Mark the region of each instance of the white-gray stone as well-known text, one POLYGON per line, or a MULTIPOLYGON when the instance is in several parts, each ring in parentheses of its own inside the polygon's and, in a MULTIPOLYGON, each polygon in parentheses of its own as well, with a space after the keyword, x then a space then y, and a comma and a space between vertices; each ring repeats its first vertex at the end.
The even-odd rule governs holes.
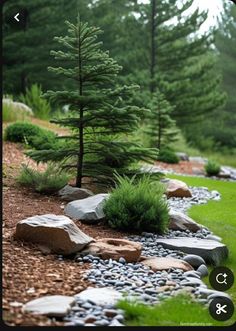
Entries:
POLYGON ((80 200, 76 200, 68 203, 65 208, 64 210, 65 214, 75 220, 79 220, 85 223, 91 224, 96 223, 103 219, 104 219, 105 215, 103 211, 103 206, 105 202, 106 198, 107 200, 109 196, 109 194, 99 194, 80 200))
POLYGON ((37 314, 50 316, 53 317, 61 317, 66 316, 75 302, 75 298, 74 297, 59 295, 53 295, 51 296, 46 296, 30 301, 24 305, 23 310, 24 312, 37 314))
POLYGON ((176 238, 170 238, 166 239, 164 238, 156 239, 156 245, 161 245, 165 248, 179 250, 185 253, 190 254, 198 255, 202 257, 206 262, 216 265, 220 265, 223 260, 227 258, 228 254, 228 250, 225 245, 216 241, 205 239, 192 238, 182 237, 176 238))
POLYGON ((206 263, 205 262, 203 258, 201 256, 192 254, 189 254, 187 255, 182 259, 187 262, 192 266, 195 268, 197 268, 201 265, 206 263))
POLYGON ((221 242, 222 240, 222 238, 218 236, 209 234, 209 235, 206 236, 206 239, 213 240, 217 240, 215 241, 221 242))
POLYGON ((62 199, 66 201, 72 201, 77 200, 84 199, 88 197, 93 196, 93 194, 90 190, 81 188, 75 187, 68 185, 67 185, 61 189, 58 193, 58 194, 60 197, 62 199))
POLYGON ((183 231, 188 230, 192 232, 196 232, 201 229, 202 229, 202 226, 197 223, 191 218, 183 213, 174 209, 170 209, 169 212, 170 221, 169 224, 169 229, 175 230, 179 230, 183 231))
POLYGON ((88 244, 94 240, 85 234, 78 228, 74 222, 67 217, 63 215, 45 214, 47 215, 37 215, 23 220, 17 223, 15 237, 17 239, 27 241, 34 243, 40 244, 40 246, 48 248, 50 252, 51 251, 58 254, 67 255, 80 251, 88 244))
POLYGON ((201 275, 201 277, 209 276, 208 275, 208 270, 206 265, 204 264, 203 264, 199 266, 197 270, 197 273, 198 271, 201 275))
POLYGON ((105 288, 89 288, 83 291, 76 295, 75 294, 75 298, 78 298, 86 301, 88 300, 96 305, 101 306, 107 306, 109 305, 114 306, 118 301, 122 299, 122 294, 119 292, 113 289, 104 287, 105 288))
POLYGON ((176 154, 179 158, 180 160, 185 161, 189 161, 189 157, 186 153, 182 152, 176 152, 176 154))

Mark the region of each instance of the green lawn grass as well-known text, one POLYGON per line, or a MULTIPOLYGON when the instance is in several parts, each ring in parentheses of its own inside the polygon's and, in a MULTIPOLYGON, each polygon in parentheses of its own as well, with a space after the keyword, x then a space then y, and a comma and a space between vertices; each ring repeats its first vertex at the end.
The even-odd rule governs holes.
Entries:
POLYGON ((148 306, 141 304, 134 303, 130 303, 126 301, 123 301, 118 304, 118 308, 125 310, 126 325, 131 326, 199 326, 203 326, 222 325, 222 322, 215 321, 208 312, 208 308, 192 299, 189 295, 179 295, 174 297, 164 300, 161 304, 153 306, 148 306))
MULTIPOLYGON (((219 181, 205 178, 171 175, 167 177, 182 180, 191 186, 204 186, 209 188, 209 190, 216 190, 220 192, 221 196, 221 200, 217 201, 209 201, 207 204, 194 206, 189 210, 188 214, 196 221, 206 226, 217 235, 221 237, 224 244, 226 244, 229 250, 229 258, 221 264, 228 267, 234 272, 236 278, 236 183, 219 181)), ((236 312, 231 319, 225 322, 218 322, 211 317, 207 310, 200 304, 191 302, 185 297, 177 297, 165 301, 160 305, 158 305, 153 308, 144 306, 140 304, 136 305, 125 302, 120 303, 120 307, 125 310, 127 325, 152 326, 174 326, 189 325, 218 325, 225 326, 235 324, 236 316, 236 312)), ((236 302, 236 285, 227 291, 230 295, 235 305, 236 302)), ((208 277, 204 277, 204 282, 211 288, 209 284, 208 277)))

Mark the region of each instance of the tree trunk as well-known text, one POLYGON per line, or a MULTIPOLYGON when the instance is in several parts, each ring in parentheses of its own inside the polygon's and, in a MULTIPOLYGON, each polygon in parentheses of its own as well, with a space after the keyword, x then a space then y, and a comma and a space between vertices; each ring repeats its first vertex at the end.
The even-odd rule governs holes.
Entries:
MULTIPOLYGON (((80 120, 79 129, 79 150, 77 164, 77 170, 76 183, 76 187, 77 187, 81 188, 82 184, 83 172, 83 161, 84 151, 83 132, 83 107, 81 106, 79 110, 79 116, 80 120)), ((80 37, 80 30, 79 33, 79 80, 79 95, 83 95, 82 76, 81 78, 82 70, 81 52, 80 37)))
POLYGON ((151 41, 150 58, 151 62, 150 65, 150 91, 153 95, 155 89, 155 85, 153 81, 154 77, 156 61, 155 46, 155 24, 156 6, 156 0, 151 0, 151 41))

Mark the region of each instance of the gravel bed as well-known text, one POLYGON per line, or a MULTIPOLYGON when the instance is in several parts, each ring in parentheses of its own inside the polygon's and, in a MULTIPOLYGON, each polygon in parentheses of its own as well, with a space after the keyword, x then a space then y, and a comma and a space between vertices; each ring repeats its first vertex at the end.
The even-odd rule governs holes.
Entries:
MULTIPOLYGON (((148 267, 140 263, 126 263, 125 259, 121 257, 119 261, 110 260, 103 260, 98 257, 89 255, 76 258, 77 263, 82 264, 87 263, 91 263, 91 267, 83 278, 91 283, 96 287, 107 287, 112 288, 122 293, 129 300, 139 301, 145 304, 151 305, 156 304, 165 299, 173 295, 180 290, 186 289, 194 295, 196 299, 203 304, 207 304, 209 300, 201 295, 201 290, 207 290, 207 286, 200 280, 200 274, 195 271, 185 273, 180 269, 172 268, 166 271, 154 272, 148 267), (169 286, 164 288, 162 286, 169 286)), ((67 326, 71 325, 80 326, 119 326, 123 325, 124 317, 121 310, 111 306, 103 307, 98 306, 88 301, 84 302, 80 299, 76 299, 76 304, 65 319, 67 326)), ((170 257, 182 259, 186 254, 181 251, 166 249, 161 245, 155 245, 155 239, 163 237, 168 238, 179 236, 187 236, 191 237, 204 238, 211 233, 208 229, 204 228, 194 233, 187 231, 174 231, 170 230, 163 236, 150 233, 144 232, 139 236, 135 235, 128 236, 127 239, 140 242, 143 246, 142 255, 149 256, 166 257, 170 257)), ((193 205, 206 203, 209 199, 219 200, 220 196, 218 192, 214 191, 210 192, 206 187, 191 187, 192 198, 170 198, 167 200, 170 207, 175 208, 183 212, 193 205)))

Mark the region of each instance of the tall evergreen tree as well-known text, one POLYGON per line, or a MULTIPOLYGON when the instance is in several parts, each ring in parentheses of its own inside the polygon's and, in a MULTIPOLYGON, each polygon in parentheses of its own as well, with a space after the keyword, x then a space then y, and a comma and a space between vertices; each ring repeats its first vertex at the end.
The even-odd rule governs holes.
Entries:
POLYGON ((166 100, 164 95, 158 91, 155 93, 153 93, 151 102, 148 105, 151 111, 148 117, 149 120, 146 132, 150 138, 150 142, 152 147, 158 148, 158 150, 162 150, 164 148, 168 147, 168 145, 175 141, 178 131, 175 127, 175 121, 171 118, 171 114, 173 110, 173 108, 167 100, 166 100))
POLYGON ((224 12, 223 13, 218 32, 216 36, 216 46, 219 53, 219 66, 223 74, 222 88, 226 91, 227 95, 227 101, 224 108, 220 109, 217 115, 219 119, 219 125, 217 126, 217 130, 214 130, 214 136, 216 140, 222 145, 227 145, 232 147, 236 147, 235 126, 236 128, 236 96, 235 92, 236 80, 236 68, 235 64, 236 54, 236 5, 232 4, 232 5, 225 4, 224 12))
POLYGON ((76 14, 79 9, 81 13, 87 19, 91 12, 88 8, 88 6, 92 0, 69 0, 15 0, 6 2, 3 7, 3 87, 4 93, 9 93, 14 94, 25 93, 26 87, 30 87, 34 83, 41 84, 43 90, 54 87, 60 87, 68 82, 59 82, 48 74, 47 66, 53 65, 49 56, 50 49, 57 47, 57 43, 53 43, 53 36, 62 34, 66 31, 64 25, 58 22, 63 21, 68 17, 71 19, 76 19, 76 14), (26 18, 23 25, 18 23, 12 24, 12 20, 18 9, 24 8, 27 12, 26 18))
POLYGON ((69 64, 64 67, 49 67, 50 71, 72 80, 75 90, 48 91, 46 95, 50 100, 63 104, 70 104, 71 113, 69 117, 62 118, 52 121, 60 125, 72 129, 72 134, 62 138, 70 142, 65 147, 58 150, 34 151, 28 154, 37 161, 66 161, 65 167, 76 169, 76 186, 81 187, 84 177, 89 177, 100 183, 112 181, 114 170, 120 174, 127 173, 130 164, 138 160, 144 160, 149 161, 157 151, 140 147, 139 144, 124 140, 122 135, 130 133, 137 129, 141 108, 132 105, 129 101, 130 95, 136 91, 138 87, 133 85, 120 87, 116 85, 117 75, 122 68, 110 57, 108 52, 101 50, 101 42, 97 42, 97 37, 101 32, 100 28, 89 27, 87 23, 82 23, 79 17, 76 25, 67 22, 68 30, 68 36, 54 38, 63 46, 62 50, 50 52, 56 59, 60 59, 69 64))
MULTIPOLYGON (((196 10, 192 13, 185 14, 192 5, 194 0, 179 2, 172 0, 150 0, 144 3, 128 7, 126 15, 120 18, 121 25, 125 26, 126 34, 120 34, 120 39, 110 40, 111 49, 116 49, 119 42, 120 53, 118 49, 116 57, 120 56, 120 63, 124 68, 123 72, 128 82, 138 81, 141 87, 142 96, 139 100, 141 104, 145 104, 150 100, 151 94, 158 87, 168 100, 175 107, 172 115, 177 120, 177 124, 182 127, 191 122, 196 122, 196 118, 202 114, 207 114, 223 104, 224 95, 220 89, 220 75, 216 68, 216 54, 212 51, 213 39, 213 31, 200 35, 199 31, 207 17, 207 13, 196 10), (123 57, 119 55, 125 48, 126 52, 123 57)), ((101 0, 97 0, 97 5, 101 0)))

